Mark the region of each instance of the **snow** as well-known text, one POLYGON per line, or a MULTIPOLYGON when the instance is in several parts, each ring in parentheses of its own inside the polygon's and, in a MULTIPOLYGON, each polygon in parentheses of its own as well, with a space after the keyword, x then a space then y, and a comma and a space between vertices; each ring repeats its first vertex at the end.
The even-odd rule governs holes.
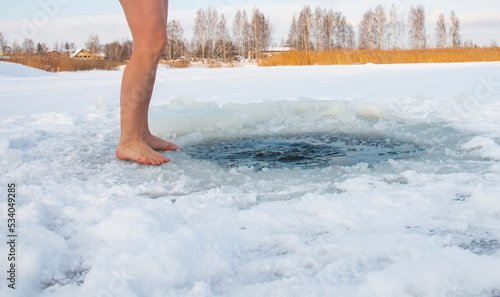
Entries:
MULTIPOLYGON (((212 140, 279 135, 337 134, 405 141, 425 149, 415 157, 344 166, 334 165, 313 169, 289 168, 256 170, 246 167, 226 168, 215 162, 193 158, 183 151, 165 153, 172 161, 161 167, 144 166, 116 160, 113 152, 119 136, 119 94, 122 71, 98 71, 50 74, 14 64, 0 63, 0 177, 5 198, 8 183, 17 183, 18 274, 16 291, 9 289, 6 280, 8 245, 0 244, 0 296, 414 296, 500 296, 500 80, 499 63, 329 66, 260 68, 184 69, 160 68, 149 120, 154 132, 186 148, 212 140)), ((7 232, 6 198, 3 202, 0 233, 5 240, 7 232)))
POLYGON ((26 66, 13 63, 5 62, 0 62, 0 69, 1 69, 0 73, 0 77, 37 77, 41 76, 41 77, 50 75, 48 72, 33 68, 26 66))

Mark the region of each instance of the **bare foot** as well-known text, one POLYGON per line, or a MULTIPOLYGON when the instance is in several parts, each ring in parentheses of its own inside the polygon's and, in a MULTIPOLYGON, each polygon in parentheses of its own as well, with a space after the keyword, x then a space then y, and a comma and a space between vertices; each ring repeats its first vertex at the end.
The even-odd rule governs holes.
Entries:
POLYGON ((159 138, 150 134, 151 135, 144 137, 144 142, 152 148, 152 149, 160 151, 173 151, 177 150, 182 149, 182 148, 174 144, 159 138))
POLYGON ((116 151, 116 155, 118 159, 126 161, 132 161, 143 164, 150 165, 161 165, 165 163, 169 162, 169 159, 157 152, 144 142, 142 141, 130 141, 128 142, 120 142, 117 147, 116 151))

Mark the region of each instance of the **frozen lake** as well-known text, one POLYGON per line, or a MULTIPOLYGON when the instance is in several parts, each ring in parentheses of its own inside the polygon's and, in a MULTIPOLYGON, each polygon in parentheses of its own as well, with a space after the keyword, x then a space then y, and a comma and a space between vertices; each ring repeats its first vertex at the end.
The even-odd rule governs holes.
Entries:
MULTIPOLYGON (((310 296, 463 296, 500 297, 500 86, 500 63, 334 66, 207 69, 160 69, 150 115, 150 126, 160 136, 184 147, 184 151, 165 153, 171 162, 160 167, 144 166, 116 160, 113 152, 119 136, 119 91, 122 72, 99 71, 50 74, 17 65, 0 63, 0 163, 2 184, 16 183, 17 193, 18 274, 15 295, 6 281, 8 245, 0 244, 1 296, 310 296)), ((7 238, 7 211, 2 211, 0 234, 7 238)))

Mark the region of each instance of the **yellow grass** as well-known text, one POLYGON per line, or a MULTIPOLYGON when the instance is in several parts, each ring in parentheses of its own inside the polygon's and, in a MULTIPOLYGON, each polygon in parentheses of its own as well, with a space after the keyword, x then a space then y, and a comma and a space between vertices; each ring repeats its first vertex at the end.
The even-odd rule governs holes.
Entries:
POLYGON ((233 62, 229 62, 225 63, 221 61, 215 60, 210 60, 209 59, 208 64, 205 65, 209 68, 231 68, 236 67, 236 64, 233 62))
POLYGON ((125 63, 123 63, 100 59, 83 59, 71 58, 65 55, 62 55, 58 57, 51 57, 44 55, 23 55, 4 59, 2 61, 12 62, 51 72, 68 71, 75 71, 99 69, 102 70, 112 70, 125 63))
POLYGON ((440 63, 463 62, 475 62, 500 61, 500 48, 497 47, 493 48, 458 48, 436 49, 414 50, 338 50, 311 52, 295 51, 283 53, 273 57, 259 61, 259 66, 323 65, 335 65, 364 64, 368 63, 381 64, 418 63, 440 63))
POLYGON ((185 68, 189 67, 189 61, 185 60, 181 61, 160 61, 161 64, 167 65, 174 68, 185 68))

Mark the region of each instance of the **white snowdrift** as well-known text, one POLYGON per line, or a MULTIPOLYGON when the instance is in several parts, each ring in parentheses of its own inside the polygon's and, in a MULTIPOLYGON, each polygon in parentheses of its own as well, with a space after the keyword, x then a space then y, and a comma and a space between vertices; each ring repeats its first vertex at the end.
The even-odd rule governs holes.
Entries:
POLYGON ((51 75, 48 72, 22 65, 8 62, 0 62, 0 77, 41 77, 51 75))

